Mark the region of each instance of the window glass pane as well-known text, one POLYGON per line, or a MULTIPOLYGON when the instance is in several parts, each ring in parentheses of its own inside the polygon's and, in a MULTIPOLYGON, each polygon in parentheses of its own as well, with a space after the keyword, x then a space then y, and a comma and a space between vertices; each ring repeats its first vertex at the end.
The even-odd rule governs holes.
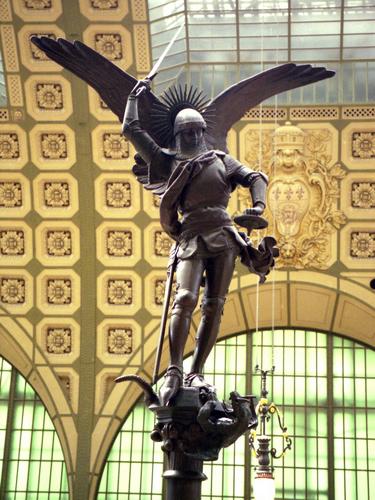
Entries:
POLYGON ((65 500, 69 499, 66 468, 60 443, 52 422, 45 408, 30 385, 10 365, 0 358, 0 454, 1 458, 0 467, 0 480, 3 472, 3 456, 7 465, 7 477, 2 479, 6 499, 16 499, 20 498, 40 500, 44 498, 65 500))

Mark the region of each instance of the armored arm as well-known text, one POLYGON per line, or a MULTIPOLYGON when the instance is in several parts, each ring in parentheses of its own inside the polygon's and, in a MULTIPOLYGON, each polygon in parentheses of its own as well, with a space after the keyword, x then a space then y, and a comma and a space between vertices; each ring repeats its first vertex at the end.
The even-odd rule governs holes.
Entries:
POLYGON ((268 177, 262 172, 253 172, 250 176, 250 182, 249 189, 251 196, 253 204, 253 208, 246 209, 246 213, 250 215, 260 215, 263 213, 266 206, 266 190, 268 183, 268 177))
POLYGON ((266 190, 268 183, 268 177, 263 172, 257 171, 253 171, 243 165, 238 161, 229 155, 225 155, 224 160, 228 176, 234 189, 238 184, 249 188, 249 189, 253 204, 252 208, 247 209, 246 213, 250 215, 260 215, 263 213, 266 206, 266 190))
POLYGON ((137 151, 146 163, 150 165, 152 160, 160 155, 161 149, 155 141, 151 137, 141 126, 139 118, 138 107, 139 100, 144 92, 150 91, 150 82, 146 79, 138 82, 129 95, 126 106, 123 119, 122 130, 123 135, 132 143, 137 151))

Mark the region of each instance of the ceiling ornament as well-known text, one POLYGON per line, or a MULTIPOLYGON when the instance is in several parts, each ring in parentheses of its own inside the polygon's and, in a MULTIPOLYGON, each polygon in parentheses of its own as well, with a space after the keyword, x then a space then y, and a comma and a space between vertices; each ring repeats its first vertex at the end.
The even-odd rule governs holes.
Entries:
MULTIPOLYGON (((276 237, 280 251, 280 256, 277 262, 279 268, 287 267, 325 269, 335 260, 333 239, 336 232, 346 221, 346 217, 337 207, 337 199, 339 195, 339 182, 346 174, 339 164, 332 162, 330 150, 333 139, 331 131, 322 125, 317 128, 303 130, 287 121, 283 126, 277 128, 273 134, 271 130, 263 132, 262 143, 263 170, 270 178, 268 193, 268 209, 271 213, 273 221, 269 229, 276 237)), ((259 153, 259 130, 252 130, 247 133, 247 159, 251 165, 259 161, 253 156, 259 153)))

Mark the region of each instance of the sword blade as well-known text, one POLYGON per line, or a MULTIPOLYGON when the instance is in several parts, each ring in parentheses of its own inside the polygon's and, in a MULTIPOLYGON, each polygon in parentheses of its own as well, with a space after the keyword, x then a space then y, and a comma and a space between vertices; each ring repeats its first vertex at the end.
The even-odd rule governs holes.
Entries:
POLYGON ((181 31, 184 26, 183 22, 181 25, 159 58, 147 76, 148 79, 151 80, 155 77, 158 71, 158 70, 169 51, 172 46, 176 40, 181 31))

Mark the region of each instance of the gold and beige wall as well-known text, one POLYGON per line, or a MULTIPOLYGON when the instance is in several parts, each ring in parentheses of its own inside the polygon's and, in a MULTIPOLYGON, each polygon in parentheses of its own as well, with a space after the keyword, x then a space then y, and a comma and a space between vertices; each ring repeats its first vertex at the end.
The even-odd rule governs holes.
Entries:
MULTIPOLYGON (((32 34, 80 39, 135 76, 147 74, 151 64, 146 0, 1 0, 0 5, 0 35, 9 105, 0 109, 0 351, 28 380, 44 401, 58 431, 66 460, 73 499, 93 498, 107 452, 128 411, 139 396, 139 389, 127 384, 114 385, 114 377, 126 373, 136 373, 151 378, 165 283, 165 271, 170 243, 158 224, 158 201, 150 192, 143 192, 131 172, 133 149, 120 134, 120 125, 95 92, 50 61, 28 41, 32 34)), ((265 170, 270 177, 270 229, 280 241, 281 258, 277 269, 260 290, 259 327, 288 326, 333 331, 375 346, 375 295, 368 283, 374 278, 375 246, 375 106, 268 108, 251 110, 229 134, 230 151, 248 165, 265 170), (296 128, 282 128, 288 119, 296 128)), ((221 329, 221 337, 255 328, 256 280, 239 267, 232 282, 221 329)), ((231 201, 231 213, 241 211, 249 202, 248 192, 239 189, 231 201)), ((196 316, 186 351, 192 349, 199 312, 196 316)), ((167 352, 163 351, 162 366, 166 368, 167 352)))

